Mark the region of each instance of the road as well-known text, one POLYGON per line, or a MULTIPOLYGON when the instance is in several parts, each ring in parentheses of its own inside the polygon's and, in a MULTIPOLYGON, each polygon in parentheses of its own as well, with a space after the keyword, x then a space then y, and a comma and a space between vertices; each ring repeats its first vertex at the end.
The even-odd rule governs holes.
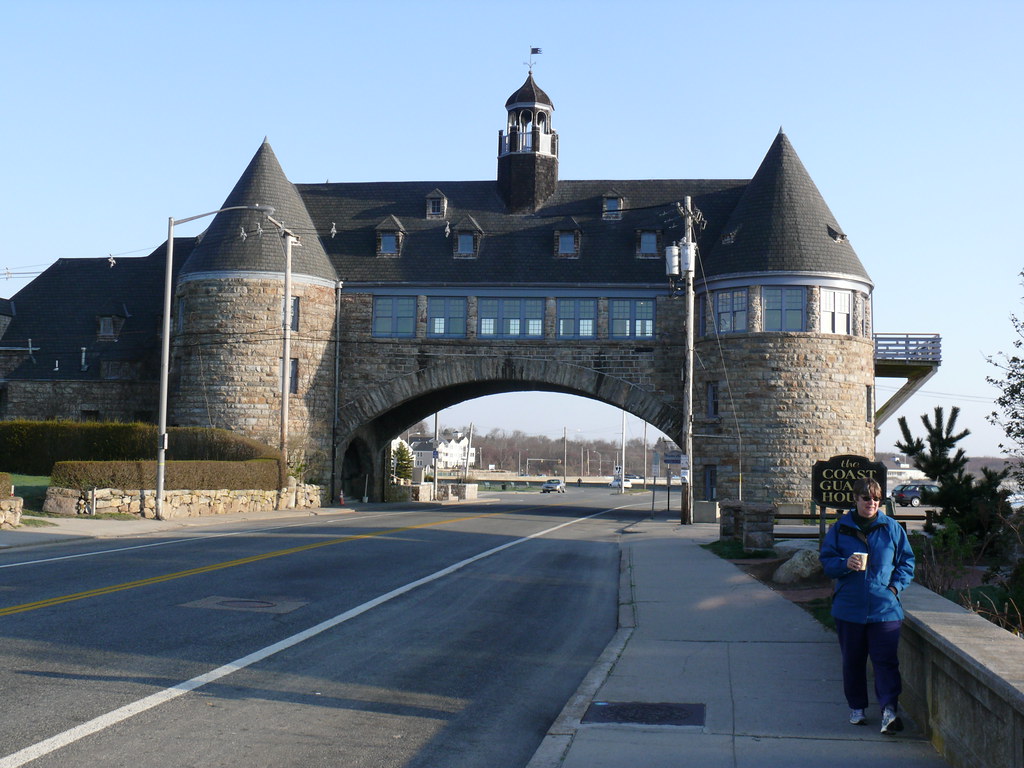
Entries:
POLYGON ((0 554, 0 685, 3 691, 0 766, 271 766, 522 766, 529 760, 549 726, 611 638, 617 621, 618 531, 649 510, 649 497, 616 496, 603 489, 574 489, 565 494, 501 494, 497 502, 428 508, 382 509, 190 529, 193 533, 13 550, 0 554), (634 511, 604 511, 632 503, 634 511))

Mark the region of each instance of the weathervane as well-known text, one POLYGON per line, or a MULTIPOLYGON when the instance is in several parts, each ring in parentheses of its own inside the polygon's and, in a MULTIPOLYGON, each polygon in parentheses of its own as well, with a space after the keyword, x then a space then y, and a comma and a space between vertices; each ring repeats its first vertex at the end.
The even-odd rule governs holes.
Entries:
POLYGON ((530 52, 530 58, 528 62, 524 62, 524 65, 528 66, 530 75, 532 73, 534 65, 534 61, 533 57, 536 55, 541 55, 543 50, 539 47, 531 47, 530 52))

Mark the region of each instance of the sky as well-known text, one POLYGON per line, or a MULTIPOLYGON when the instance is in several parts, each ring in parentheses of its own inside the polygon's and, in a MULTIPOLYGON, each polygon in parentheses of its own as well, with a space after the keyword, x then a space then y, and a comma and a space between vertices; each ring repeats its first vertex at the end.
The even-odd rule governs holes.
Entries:
MULTIPOLYGON (((1009 237, 1024 210, 1022 46, 1024 2, 981 0, 968 4, 943 0, 633 0, 549 0, 540 4, 404 0, 357 2, 233 0, 7 0, 0 36, 2 177, 0 209, 7 230, 0 244, 0 297, 8 297, 60 257, 142 257, 164 242, 167 220, 218 209, 266 136, 290 181, 492 180, 496 172, 496 138, 505 121, 504 100, 525 81, 532 46, 535 80, 554 101, 562 179, 751 178, 782 127, 874 282, 874 331, 942 335, 943 361, 938 373, 899 412, 922 435, 920 415, 960 407, 959 426, 973 433, 961 443, 971 457, 999 455, 1003 434, 986 420, 998 391, 985 381, 1000 372, 988 359, 1013 350, 1012 315, 1022 314, 1022 241, 1009 237)), ((620 411, 579 397, 518 393, 465 403, 441 413, 442 425, 615 440, 622 429, 620 411)), ((882 427, 875 449, 892 452, 899 434, 895 416, 882 427)), ((891 397, 902 381, 878 379, 878 401, 891 397)), ((630 416, 626 439, 643 436, 643 424, 630 416)), ((203 221, 177 228, 178 235, 199 234, 203 221)))

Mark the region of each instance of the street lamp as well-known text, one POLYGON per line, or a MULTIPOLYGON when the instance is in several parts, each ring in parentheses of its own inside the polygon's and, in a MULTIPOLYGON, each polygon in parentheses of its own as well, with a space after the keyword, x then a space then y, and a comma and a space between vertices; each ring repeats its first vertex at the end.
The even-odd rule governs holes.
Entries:
POLYGON ((168 444, 167 433, 167 410, 170 346, 170 326, 173 289, 173 263, 174 229, 177 224, 181 224, 227 211, 236 210, 251 210, 265 212, 269 215, 275 211, 273 207, 256 204, 225 207, 217 210, 176 220, 172 216, 168 220, 168 236, 167 240, 164 289, 164 300, 162 324, 161 357, 158 421, 157 471, 154 512, 156 519, 163 519, 163 509, 165 466, 165 456, 168 444))

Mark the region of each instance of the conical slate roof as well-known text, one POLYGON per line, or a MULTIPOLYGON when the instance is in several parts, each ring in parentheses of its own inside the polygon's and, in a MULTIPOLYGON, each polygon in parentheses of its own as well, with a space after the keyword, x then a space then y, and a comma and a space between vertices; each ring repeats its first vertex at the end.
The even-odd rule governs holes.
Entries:
POLYGON ((736 274, 772 272, 798 272, 852 276, 870 281, 870 278, 785 134, 780 131, 756 173, 747 186, 714 244, 706 247, 703 256, 703 274, 708 277, 736 274))
MULTIPOLYGON (((335 281, 336 273, 325 253, 306 208, 294 185, 287 179, 269 143, 265 140, 223 204, 222 208, 259 204, 274 207, 273 217, 299 237, 301 244, 292 249, 292 273, 297 276, 305 275, 335 281)), ((218 213, 207 230, 203 234, 180 273, 180 277, 201 272, 234 271, 262 271, 280 273, 284 271, 284 246, 279 231, 261 211, 237 210, 218 213)))
POLYGON ((506 108, 510 107, 515 104, 532 104, 537 103, 547 105, 554 109, 553 105, 548 95, 536 85, 531 72, 530 72, 527 79, 521 87, 514 93, 510 96, 506 102, 506 108))

